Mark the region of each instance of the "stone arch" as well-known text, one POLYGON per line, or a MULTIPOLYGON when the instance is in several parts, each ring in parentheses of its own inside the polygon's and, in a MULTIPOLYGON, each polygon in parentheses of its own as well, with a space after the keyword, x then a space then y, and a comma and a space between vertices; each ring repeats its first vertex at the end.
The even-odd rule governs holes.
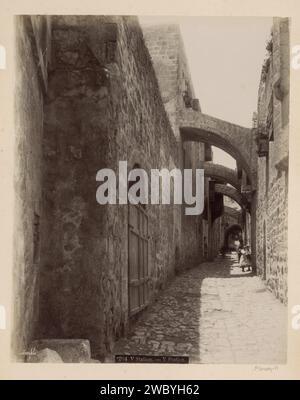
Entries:
POLYGON ((249 204, 247 198, 235 188, 224 184, 220 184, 216 183, 214 187, 215 192, 220 193, 224 195, 229 197, 238 203, 241 207, 242 208, 249 208, 249 204))
POLYGON ((233 224, 226 229, 224 236, 224 247, 228 249, 230 246, 229 241, 230 235, 234 235, 240 241, 241 245, 243 245, 243 241, 242 234, 243 230, 240 224, 233 224))
POLYGON ((210 144, 220 148, 232 156, 245 171, 251 183, 253 184, 255 177, 255 163, 251 163, 253 146, 253 134, 252 129, 243 127, 188 109, 181 113, 180 129, 181 135, 183 141, 196 141, 210 144))
POLYGON ((216 164, 209 162, 205 162, 203 163, 204 167, 204 172, 205 176, 226 183, 228 183, 233 186, 236 190, 240 191, 241 187, 240 181, 238 180, 236 171, 222 165, 216 164))

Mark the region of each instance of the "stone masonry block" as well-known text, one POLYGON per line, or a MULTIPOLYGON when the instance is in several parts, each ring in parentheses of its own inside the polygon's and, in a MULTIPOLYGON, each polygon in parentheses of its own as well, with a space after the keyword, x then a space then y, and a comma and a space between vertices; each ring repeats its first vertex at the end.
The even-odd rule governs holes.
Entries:
POLYGON ((40 351, 44 349, 49 349, 57 352, 62 359, 66 363, 80 363, 88 362, 91 358, 91 353, 90 344, 88 340, 80 339, 44 339, 40 340, 36 340, 31 343, 30 348, 35 350, 40 351))

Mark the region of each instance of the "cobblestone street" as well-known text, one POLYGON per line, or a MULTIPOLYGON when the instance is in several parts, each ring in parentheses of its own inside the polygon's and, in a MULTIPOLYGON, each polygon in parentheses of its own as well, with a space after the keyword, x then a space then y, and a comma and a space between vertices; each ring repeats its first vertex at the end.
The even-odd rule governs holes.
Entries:
POLYGON ((186 355, 190 357, 190 362, 211 363, 284 363, 286 355, 286 308, 265 287, 264 283, 250 272, 242 273, 236 262, 236 256, 227 256, 226 260, 219 258, 215 262, 205 263, 198 267, 191 269, 176 277, 153 304, 143 313, 127 336, 116 343, 114 354, 145 355, 186 355))
MULTIPOLYGON (((286 364, 288 320, 288 302, 299 304, 290 297, 288 251, 289 190, 290 64, 290 18, 270 15, 265 18, 227 18, 196 16, 124 15, 69 15, 17 15, 11 27, 15 50, 15 68, 11 110, 13 123, 3 166, 9 158, 15 165, 9 171, 10 192, 2 210, 15 204, 11 218, 11 239, 12 315, 7 344, 9 363, 121 363, 125 372, 127 363, 193 363, 199 368, 199 364, 226 364, 224 371, 230 370, 230 364, 256 364, 259 369, 280 369, 277 364, 286 364), (215 54, 221 54, 221 68, 216 68, 215 54)), ((289 355, 294 352, 292 339, 289 343, 289 355)))

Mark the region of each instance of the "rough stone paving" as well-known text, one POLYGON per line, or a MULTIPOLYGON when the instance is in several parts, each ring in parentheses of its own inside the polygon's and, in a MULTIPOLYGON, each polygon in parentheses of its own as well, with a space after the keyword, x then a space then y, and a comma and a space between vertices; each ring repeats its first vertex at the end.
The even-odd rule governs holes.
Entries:
POLYGON ((120 345, 119 351, 161 354, 187 354, 199 362, 251 360, 279 360, 284 358, 281 345, 284 311, 264 288, 264 284, 252 276, 236 277, 240 272, 226 263, 200 264, 214 259, 221 249, 230 247, 229 232, 238 225, 241 229, 244 244, 250 244, 253 266, 266 285, 282 303, 287 304, 288 165, 289 107, 289 18, 274 18, 259 86, 257 107, 251 128, 245 128, 203 113, 195 94, 179 26, 171 24, 142 27, 137 16, 35 16, 25 15, 16 19, 16 112, 15 147, 17 151, 15 170, 15 193, 16 207, 14 271, 14 313, 11 343, 15 361, 25 361, 34 340, 81 339, 89 340, 92 358, 101 361, 113 351, 116 339, 132 327, 131 313, 143 308, 150 298, 155 300, 164 287, 172 285, 142 317, 128 341, 120 345), (117 172, 119 160, 127 160, 129 169, 139 166, 150 175, 151 169, 195 169, 200 167, 205 170, 205 211, 197 217, 183 214, 181 205, 133 207, 121 204, 102 207, 96 202, 96 171, 107 167, 117 172), (212 146, 220 147, 237 161, 236 171, 214 163, 212 146), (170 281, 174 275, 196 265, 200 267, 170 281), (241 207, 240 212, 228 199, 232 197, 241 207))
POLYGON ((188 270, 176 277, 170 285, 144 313, 126 337, 121 339, 116 344, 113 354, 134 355, 163 355, 190 356, 190 362, 211 363, 284 363, 286 359, 285 347, 286 339, 286 307, 270 293, 261 280, 250 272, 242 273, 236 262, 236 256, 229 256, 224 259, 218 258, 215 262, 205 263, 198 267, 188 270))

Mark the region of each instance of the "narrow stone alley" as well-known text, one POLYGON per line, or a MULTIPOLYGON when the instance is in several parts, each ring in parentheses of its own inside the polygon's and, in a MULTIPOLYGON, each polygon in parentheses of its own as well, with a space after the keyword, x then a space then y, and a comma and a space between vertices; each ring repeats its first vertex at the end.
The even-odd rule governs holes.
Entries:
MULTIPOLYGON (((193 31, 186 38, 181 28, 187 19, 146 21, 138 16, 106 15, 18 15, 15 25, 16 58, 14 143, 16 164, 13 178, 15 191, 14 253, 12 269, 14 299, 11 318, 11 358, 17 362, 49 362, 49 349, 66 362, 61 347, 75 349, 82 344, 86 351, 84 361, 114 362, 133 361, 116 355, 145 356, 185 356, 193 363, 285 363, 287 340, 288 267, 289 79, 290 63, 289 18, 270 18, 256 39, 252 34, 256 18, 244 24, 230 22, 224 33, 223 42, 216 43, 224 53, 225 72, 237 68, 231 77, 219 70, 220 85, 214 85, 216 75, 211 68, 211 57, 200 56, 211 50, 203 26, 215 34, 216 26, 223 30, 223 24, 193 18, 193 31), (236 45, 224 36, 231 31, 242 45, 235 59, 227 56, 236 45), (243 255, 244 265, 251 261, 253 271, 242 271, 237 262, 235 251, 243 255), (184 48, 195 36, 203 43, 189 54, 184 48), (194 53, 208 64, 203 70, 194 67, 194 53), (241 88, 248 78, 252 82, 250 97, 241 88), (241 59, 257 53, 244 68, 239 68, 241 59), (206 109, 207 95, 218 102, 206 109), (238 91, 228 104, 228 88, 238 91)), ((153 362, 165 362, 169 360, 158 357, 153 362)))
POLYGON ((224 258, 218 258, 213 262, 204 263, 177 276, 161 295, 141 316, 125 338, 120 339, 115 345, 114 355, 160 355, 189 356, 189 363, 285 363, 286 323, 286 309, 266 287, 259 277, 255 276, 250 272, 242 272, 237 263, 235 255, 229 255, 224 258))

